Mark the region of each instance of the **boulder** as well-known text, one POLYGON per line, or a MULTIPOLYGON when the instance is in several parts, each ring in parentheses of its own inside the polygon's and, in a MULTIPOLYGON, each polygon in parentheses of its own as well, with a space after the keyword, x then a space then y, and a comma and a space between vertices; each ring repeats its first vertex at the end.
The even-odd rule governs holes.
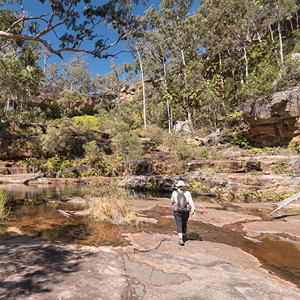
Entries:
POLYGON ((193 131, 191 129, 192 127, 189 121, 187 120, 185 121, 176 121, 174 124, 174 130, 177 132, 189 132, 193 131))
POLYGON ((243 112, 243 116, 245 120, 250 126, 245 130, 243 134, 246 138, 254 143, 258 147, 271 147, 287 145, 292 141, 293 142, 300 143, 300 122, 299 118, 300 114, 300 95, 299 86, 280 92, 278 92, 270 96, 260 98, 245 106, 243 112))
POLYGON ((39 95, 37 96, 32 96, 30 97, 28 102, 28 106, 35 107, 39 107, 43 109, 49 108, 51 109, 53 108, 52 103, 53 101, 58 100, 62 97, 61 96, 62 89, 52 85, 44 83, 40 82, 42 83, 39 83, 39 95))

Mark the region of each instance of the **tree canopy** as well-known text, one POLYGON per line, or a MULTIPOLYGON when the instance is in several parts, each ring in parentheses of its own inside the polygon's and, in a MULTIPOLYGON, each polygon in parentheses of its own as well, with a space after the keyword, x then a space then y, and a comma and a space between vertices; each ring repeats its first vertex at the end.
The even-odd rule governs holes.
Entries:
MULTIPOLYGON (((74 95, 79 99, 78 93, 84 94, 99 93, 101 100, 92 113, 110 121, 106 127, 110 130, 116 124, 126 123, 130 128, 149 127, 153 124, 171 130, 175 120, 188 121, 194 129, 202 128, 208 132, 225 125, 221 121, 232 115, 239 115, 243 105, 247 102, 300 83, 300 58, 299 0, 214 0, 204 1, 182 0, 161 0, 159 7, 152 5, 140 16, 134 16, 133 11, 138 0, 127 1, 110 0, 97 6, 96 1, 88 0, 74 0, 54 1, 38 0, 40 4, 46 8, 45 14, 33 17, 25 9, 26 1, 14 1, 14 6, 0 10, 0 53, 3 67, 0 71, 4 86, 0 103, 5 111, 12 106, 11 101, 19 101, 26 104, 26 97, 33 92, 37 82, 42 78, 40 67, 36 64, 40 57, 41 49, 37 45, 45 45, 47 52, 61 55, 65 51, 74 51, 74 56, 67 62, 62 62, 61 66, 44 62, 44 80, 65 90, 63 102, 74 95), (126 50, 131 56, 131 62, 118 67, 112 60, 111 72, 102 76, 90 73, 88 60, 81 54, 85 53, 101 58, 112 56, 111 47, 122 39, 128 40, 126 50), (116 31, 118 36, 114 42, 106 39, 99 29, 101 23, 116 31), (126 94, 126 74, 140 75, 139 83, 135 82, 129 89, 130 95, 126 94), (14 60, 13 66, 18 66, 12 74, 8 74, 5 65, 9 65, 14 60), (18 78, 23 83, 16 86, 10 78, 18 78), (17 3, 21 7, 21 13, 14 12, 17 3), (6 94, 11 94, 14 100, 8 100, 6 94), (59 44, 56 48, 53 37, 58 40, 59 44)), ((14 102, 12 107, 21 107, 14 102)), ((3 5, 7 1, 0 1, 3 5)))
POLYGON ((28 7, 26 1, 21 0, 17 1, 11 1, 1 0, 0 4, 8 3, 19 4, 19 11, 13 12, 7 9, 2 10, 0 16, 0 24, 2 23, 0 31, 0 38, 6 40, 21 40, 38 42, 44 45, 48 51, 61 57, 63 52, 83 52, 94 55, 95 57, 104 58, 113 55, 108 51, 121 40, 126 38, 129 33, 135 30, 138 25, 137 19, 133 12, 133 7, 138 4, 139 0, 110 0, 103 2, 99 6, 99 1, 93 0, 38 0, 43 6, 44 12, 39 15, 33 16, 27 11, 28 7), (117 36, 115 40, 111 41, 100 33, 99 27, 100 25, 108 27, 117 32, 117 36), (58 46, 54 45, 54 39, 58 41, 58 46), (52 32, 51 41, 49 43, 49 36, 52 32))

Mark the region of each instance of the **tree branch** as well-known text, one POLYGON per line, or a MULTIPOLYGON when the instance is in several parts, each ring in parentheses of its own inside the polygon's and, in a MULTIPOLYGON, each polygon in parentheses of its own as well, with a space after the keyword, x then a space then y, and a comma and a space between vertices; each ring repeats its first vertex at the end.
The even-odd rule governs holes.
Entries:
POLYGON ((55 15, 55 12, 51 4, 52 14, 48 24, 47 28, 45 29, 39 34, 35 37, 39 38, 49 32, 53 30, 57 27, 65 23, 66 23, 69 18, 71 9, 73 5, 73 0, 71 0, 70 6, 69 6, 66 18, 61 22, 58 23, 52 27, 51 26, 52 23, 55 15))
POLYGON ((19 1, 22 13, 14 21, 8 30, 0 29, 0 37, 9 40, 16 40, 35 41, 43 44, 50 53, 58 55, 62 58, 62 53, 67 51, 72 52, 84 52, 88 54, 92 54, 96 57, 103 57, 116 56, 111 54, 100 55, 100 53, 105 52, 116 45, 129 34, 136 29, 134 23, 134 19, 131 14, 124 16, 124 10, 122 11, 123 4, 122 0, 114 2, 120 2, 120 6, 118 10, 112 9, 108 11, 105 4, 95 7, 89 7, 89 13, 83 23, 80 19, 80 11, 76 10, 75 5, 75 0, 70 0, 65 9, 60 5, 56 6, 49 0, 51 9, 51 13, 47 13, 36 17, 29 17, 24 9, 22 0, 19 1), (96 26, 104 22, 109 24, 113 21, 120 25, 114 27, 118 32, 118 36, 112 44, 107 45, 107 40, 95 33, 96 26), (61 45, 56 47, 57 49, 53 49, 53 44, 47 41, 46 36, 49 32, 53 32, 57 39, 61 41, 61 45), (36 24, 46 23, 45 28, 41 30, 35 30, 34 23, 26 22, 34 20, 41 21, 36 24), (95 39, 97 40, 91 50, 83 47, 83 42, 95 39), (59 27, 63 27, 66 29, 63 35, 57 35, 56 30, 59 27), (34 32, 26 33, 27 26, 34 28, 34 32), (57 24, 54 21, 56 16, 60 17, 57 24), (120 19, 114 19, 116 15, 120 15, 120 19), (43 17, 50 16, 48 20, 43 17), (89 17, 93 14, 93 20, 89 17), (18 33, 13 32, 17 28, 18 33))

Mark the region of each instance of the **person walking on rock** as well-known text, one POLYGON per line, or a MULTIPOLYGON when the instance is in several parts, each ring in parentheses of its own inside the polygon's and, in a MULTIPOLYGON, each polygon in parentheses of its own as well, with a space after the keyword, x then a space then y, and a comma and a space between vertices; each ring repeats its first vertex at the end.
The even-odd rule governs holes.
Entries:
POLYGON ((171 199, 172 204, 173 208, 173 214, 175 218, 179 240, 179 244, 183 246, 186 240, 187 224, 189 217, 190 211, 194 219, 195 215, 195 207, 190 192, 185 190, 186 186, 183 180, 179 180, 176 185, 177 190, 173 191, 171 199))

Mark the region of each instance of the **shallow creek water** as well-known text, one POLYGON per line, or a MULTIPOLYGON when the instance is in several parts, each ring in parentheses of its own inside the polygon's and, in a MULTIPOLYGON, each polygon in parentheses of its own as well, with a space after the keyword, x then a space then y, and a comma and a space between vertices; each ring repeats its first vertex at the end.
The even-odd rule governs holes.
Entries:
MULTIPOLYGON (((143 212, 143 216, 157 219, 157 223, 142 224, 137 227, 131 226, 117 226, 101 222, 96 222, 85 216, 77 216, 72 213, 72 219, 61 214, 58 210, 71 211, 75 212, 83 210, 83 204, 57 203, 39 203, 34 199, 54 199, 59 197, 84 196, 88 189, 84 186, 68 186, 62 187, 52 186, 35 187, 18 185, 20 186, 5 186, 10 191, 12 196, 16 201, 24 199, 32 199, 33 201, 14 205, 11 209, 7 226, 13 226, 19 228, 22 232, 35 235, 48 240, 103 246, 108 245, 115 246, 128 244, 122 233, 143 231, 170 234, 176 234, 174 220, 170 208, 161 207, 143 212)), ((222 228, 207 224, 190 220, 188 226, 188 240, 200 240, 221 243, 237 247, 257 257, 265 268, 278 276, 292 282, 300 287, 300 239, 294 238, 288 235, 264 235, 259 238, 259 243, 245 238, 242 233, 242 225, 237 224, 224 226, 222 228)), ((268 213, 264 210, 242 208, 237 205, 229 206, 224 205, 223 210, 233 210, 262 217, 268 213)), ((4 232, 5 228, 0 226, 0 231, 4 232)))

